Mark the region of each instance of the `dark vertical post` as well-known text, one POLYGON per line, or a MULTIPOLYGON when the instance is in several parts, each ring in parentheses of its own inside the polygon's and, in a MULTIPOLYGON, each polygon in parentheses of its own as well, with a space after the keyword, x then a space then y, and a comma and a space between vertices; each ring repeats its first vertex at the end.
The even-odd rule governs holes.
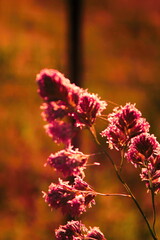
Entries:
POLYGON ((68 68, 70 80, 76 84, 76 85, 80 86, 82 85, 81 80, 82 82, 82 28, 83 0, 67 0, 68 4, 68 52, 68 68))
MULTIPOLYGON (((82 70, 83 66, 82 55, 82 39, 83 41, 82 34, 82 28, 83 20, 82 22, 83 12, 83 0, 67 0, 68 8, 68 59, 68 75, 70 80, 78 86, 82 86, 82 70)), ((75 138, 73 139, 72 143, 74 147, 79 147, 80 145, 80 134, 77 134, 75 138)))

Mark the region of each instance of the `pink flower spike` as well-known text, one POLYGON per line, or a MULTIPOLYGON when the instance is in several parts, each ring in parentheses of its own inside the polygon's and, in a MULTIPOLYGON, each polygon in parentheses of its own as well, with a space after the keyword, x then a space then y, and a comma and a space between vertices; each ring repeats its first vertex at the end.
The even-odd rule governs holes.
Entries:
POLYGON ((72 176, 76 176, 81 175, 79 176, 84 177, 84 169, 86 168, 85 166, 87 162, 89 155, 86 155, 81 152, 77 149, 74 149, 74 151, 72 146, 69 147, 69 148, 62 150, 54 154, 51 154, 47 160, 47 164, 54 168, 58 171, 62 172, 65 177, 72 176))
POLYGON ((67 202, 67 209, 65 205, 64 207, 64 211, 62 207, 62 210, 65 213, 71 214, 71 216, 78 216, 85 212, 86 212, 86 210, 85 199, 83 195, 76 195, 75 197, 67 202))
POLYGON ((124 107, 118 107, 114 108, 113 113, 109 114, 108 119, 109 123, 108 127, 100 134, 104 137, 107 137, 107 141, 109 144, 110 148, 115 148, 116 150, 120 150, 128 146, 129 143, 132 138, 142 133, 145 133, 149 131, 149 127, 150 127, 149 123, 145 119, 141 117, 141 112, 136 109, 134 104, 127 103, 124 107))
POLYGON ((80 94, 83 90, 74 84, 71 83, 69 79, 65 78, 63 74, 62 75, 59 71, 52 69, 44 69, 38 74, 37 75, 36 80, 38 84, 39 88, 38 87, 38 92, 43 99, 47 102, 60 100, 64 102, 69 106, 75 107, 78 103, 80 94))
POLYGON ((68 214, 73 217, 78 216, 84 212, 85 212, 87 207, 91 207, 93 203, 94 205, 95 203, 94 199, 95 195, 95 192, 90 188, 88 184, 79 178, 78 177, 79 184, 83 185, 82 189, 79 188, 81 187, 77 187, 77 184, 75 179, 75 184, 69 186, 69 182, 62 181, 60 178, 58 184, 51 183, 49 187, 48 193, 43 192, 43 197, 48 204, 52 209, 55 208, 55 209, 60 208, 64 214, 68 214))
POLYGON ((43 110, 42 114, 41 114, 44 121, 52 122, 56 119, 60 119, 67 115, 68 113, 68 109, 65 103, 61 101, 56 101, 58 102, 54 102, 44 103, 42 104, 41 109, 43 110))
POLYGON ((124 146, 128 140, 128 137, 114 125, 110 124, 106 129, 101 132, 101 136, 103 137, 107 137, 107 143, 109 144, 109 148, 111 149, 116 148, 114 149, 119 150, 123 149, 124 146))
POLYGON ((126 121, 128 124, 133 125, 135 124, 134 120, 139 119, 142 115, 140 111, 135 107, 135 104, 126 103, 126 105, 124 106, 116 107, 113 109, 113 113, 110 114, 108 118, 108 121, 113 124, 113 123, 117 124, 117 119, 121 125, 125 125, 124 121, 126 121))
POLYGON ((58 71, 53 69, 44 69, 38 74, 37 75, 36 80, 38 84, 39 88, 38 87, 38 92, 42 98, 46 101, 51 101, 64 100, 67 98, 68 94, 68 90, 67 86, 71 85, 70 84, 70 81, 64 77, 65 76, 58 71))
POLYGON ((87 126, 91 127, 95 121, 97 116, 100 116, 102 112, 102 111, 106 109, 107 103, 104 101, 100 100, 100 99, 97 95, 88 93, 89 92, 85 91, 80 95, 79 100, 77 107, 76 111, 77 110, 74 114, 74 116, 76 120, 76 125, 81 127, 86 126, 87 126))
POLYGON ((142 174, 141 172, 140 176, 143 182, 144 181, 145 183, 147 188, 150 189, 151 189, 150 184, 150 179, 151 177, 152 187, 152 188, 155 194, 157 194, 160 190, 160 170, 157 170, 153 168, 151 168, 150 172, 148 175, 149 170, 145 168, 142 168, 142 174))
POLYGON ((128 160, 129 161, 136 166, 139 165, 145 166, 148 163, 153 164, 153 157, 154 159, 157 153, 157 149, 159 149, 159 144, 153 134, 151 135, 148 133, 143 133, 138 136, 132 139, 127 154, 126 152, 126 156, 128 160))
POLYGON ((77 129, 76 128, 72 126, 72 124, 61 121, 54 120, 53 122, 46 125, 43 127, 46 129, 46 133, 57 143, 63 143, 67 146, 69 146, 71 143, 72 138, 73 138, 76 133, 77 129))
POLYGON ((75 221, 71 220, 73 221, 68 221, 66 225, 59 225, 61 226, 57 229, 55 231, 56 240, 106 240, 106 239, 103 234, 98 227, 95 227, 91 228, 90 226, 90 230, 87 229, 84 224, 83 224, 79 221, 75 221))
POLYGON ((147 188, 154 191, 155 194, 159 192, 160 190, 160 146, 155 137, 153 134, 151 135, 148 133, 143 133, 136 137, 131 140, 131 143, 128 151, 126 154, 127 159, 136 167, 139 166, 141 167, 141 172, 140 176, 143 182, 144 181, 145 183, 147 188))
POLYGON ((61 226, 57 229, 55 231, 56 240, 80 240, 84 239, 84 232, 88 231, 86 230, 88 229, 84 226, 85 225, 80 223, 82 222, 76 221, 75 221, 71 220, 73 221, 68 221, 66 225, 59 225, 61 226))
POLYGON ((106 239, 103 234, 98 227, 93 227, 95 228, 90 228, 90 229, 87 234, 85 239, 92 239, 95 240, 93 239, 98 240, 106 240, 106 239))

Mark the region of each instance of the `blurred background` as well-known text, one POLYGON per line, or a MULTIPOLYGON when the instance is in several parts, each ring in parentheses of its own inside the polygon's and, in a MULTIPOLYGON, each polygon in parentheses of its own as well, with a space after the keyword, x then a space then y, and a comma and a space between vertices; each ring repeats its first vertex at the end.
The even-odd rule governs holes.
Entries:
MULTIPOLYGON (((56 68, 85 88, 89 88, 89 92, 98 93, 102 99, 112 101, 122 105, 127 102, 136 103, 137 108, 142 111, 143 115, 151 123, 151 132, 160 140, 160 16, 160 1, 156 0, 114 0, 89 0, 81 1, 81 6, 79 6, 77 27, 78 31, 78 40, 73 36, 72 25, 74 21, 71 17, 72 12, 70 4, 74 2, 67 0, 7 0, 0 0, 0 29, 1 33, 0 42, 0 116, 1 134, 0 143, 1 147, 0 166, 0 240, 26 240, 30 239, 39 240, 54 239, 54 229, 65 223, 65 219, 59 210, 50 211, 49 207, 44 202, 41 191, 47 191, 51 182, 57 182, 57 174, 50 169, 43 166, 47 158, 51 154, 64 147, 58 146, 45 134, 43 127, 44 123, 40 115, 40 106, 42 102, 37 93, 37 87, 35 81, 36 74, 43 68, 56 68), (78 66, 75 74, 70 60, 74 58, 72 52, 73 41, 78 45, 73 47, 78 55, 78 66)), ((120 198, 97 197, 97 204, 80 217, 82 221, 87 226, 99 226, 108 240, 135 240, 150 239, 146 225, 131 200, 120 198)), ((97 191, 107 193, 124 192, 123 188, 119 183, 109 162, 101 155, 94 155, 89 161, 101 161, 101 166, 88 168, 86 172, 86 179, 97 191)), ((150 197, 146 192, 145 184, 140 182, 138 170, 126 162, 123 172, 126 179, 136 195, 146 214, 151 221, 152 215, 150 197)), ((85 153, 95 153, 98 151, 89 133, 83 130, 80 149, 85 153)), ((105 122, 97 120, 97 130, 100 131, 105 128, 105 122)), ((157 232, 160 234, 159 210, 157 214, 157 232)), ((112 155, 115 159, 120 160, 117 152, 112 155)), ((157 208, 160 203, 159 194, 156 198, 157 208)))

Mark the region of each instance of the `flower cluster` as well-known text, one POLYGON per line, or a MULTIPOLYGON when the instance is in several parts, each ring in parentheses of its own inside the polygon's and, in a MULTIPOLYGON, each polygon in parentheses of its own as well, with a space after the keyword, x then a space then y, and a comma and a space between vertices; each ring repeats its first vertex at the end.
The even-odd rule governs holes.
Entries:
POLYGON ((127 103, 125 106, 117 107, 113 109, 113 113, 108 115, 108 119, 109 125, 101 134, 103 137, 107 137, 107 142, 109 143, 109 147, 112 149, 114 148, 121 151, 124 150, 125 156, 135 167, 139 166, 141 170, 140 174, 142 181, 146 181, 146 186, 156 194, 160 189, 160 145, 154 136, 149 134, 149 130, 150 126, 146 119, 142 118, 141 111, 137 110, 134 104, 127 103))
MULTIPOLYGON (((48 135, 57 143, 65 143, 65 148, 49 156, 44 166, 48 165, 56 171, 60 172, 65 179, 59 179, 59 183, 51 183, 47 192, 43 192, 43 197, 46 203, 53 209, 60 209, 63 214, 67 214, 73 221, 68 221, 66 225, 61 225, 55 232, 56 240, 106 240, 103 234, 98 227, 94 227, 88 229, 79 221, 74 220, 95 204, 95 199, 96 195, 101 195, 105 196, 110 195, 96 192, 90 187, 88 183, 84 181, 85 176, 84 171, 87 165, 89 155, 83 154, 79 149, 72 146, 72 139, 76 136, 77 131, 85 127, 89 128, 98 142, 98 139, 92 126, 95 122, 97 117, 101 116, 102 112, 106 109, 107 103, 103 101, 95 94, 90 94, 88 91, 81 88, 72 83, 59 72, 53 69, 43 69, 37 76, 36 80, 38 84, 38 92, 43 100, 42 108, 42 118, 47 122, 45 129, 48 135)), ((120 168, 118 168, 115 162, 111 158, 106 151, 104 151, 112 163, 119 179, 126 189, 129 195, 123 194, 113 194, 111 195, 127 196, 133 199, 144 218, 144 216, 136 200, 131 193, 130 189, 121 177, 121 170, 124 157, 136 167, 140 169, 140 174, 141 180, 145 182, 147 188, 151 191, 152 195, 153 208, 154 210, 154 195, 160 191, 160 145, 154 135, 149 133, 150 125, 135 106, 135 104, 128 103, 124 106, 120 106, 113 109, 113 112, 108 115, 107 119, 109 124, 106 129, 102 131, 101 136, 106 138, 110 148, 120 151, 122 158, 120 168)), ((154 218, 153 231, 149 229, 153 237, 155 220, 154 218)))
POLYGON ((44 69, 37 75, 36 80, 38 84, 38 92, 42 98, 44 102, 41 107, 42 111, 42 116, 44 120, 50 122, 45 127, 48 135, 56 142, 61 142, 68 146, 71 142, 71 140, 75 135, 78 127, 91 127, 94 123, 97 116, 100 116, 102 111, 106 108, 107 104, 106 102, 101 100, 97 95, 88 93, 88 91, 81 88, 72 83, 62 74, 56 70, 52 69, 44 69))
POLYGON ((131 143, 128 150, 126 154, 126 158, 133 164, 137 167, 138 166, 139 166, 141 170, 141 174, 140 174, 142 181, 145 181, 148 188, 152 190, 156 193, 160 190, 160 145, 156 139, 153 134, 151 135, 148 133, 143 133, 136 137, 131 140, 131 143))
POLYGON ((54 168, 56 170, 62 172, 65 177, 74 176, 81 176, 83 179, 84 175, 84 169, 86 168, 86 164, 88 160, 89 155, 84 154, 77 149, 73 149, 73 147, 72 146, 68 147, 70 148, 64 149, 54 154, 51 154, 47 160, 47 163, 44 165, 48 165, 47 164, 54 168))
POLYGON ((149 130, 149 123, 141 116, 141 112, 137 110, 134 104, 127 103, 124 107, 117 107, 113 109, 113 113, 109 114, 108 119, 109 123, 108 127, 100 134, 104 137, 107 137, 107 143, 108 141, 110 149, 114 148, 118 150, 125 149, 129 143, 132 138, 142 133, 150 131, 149 130))
MULTIPOLYGON (((45 129, 48 135, 57 143, 64 143, 66 148, 50 155, 47 160, 45 166, 49 165, 55 170, 61 172, 65 178, 67 177, 69 181, 59 179, 58 184, 54 183, 51 183, 47 192, 43 192, 43 197, 46 203, 53 209, 61 209, 63 213, 68 215, 72 218, 78 217, 95 203, 95 196, 98 194, 83 180, 85 176, 84 171, 86 167, 89 155, 84 154, 72 146, 71 141, 77 132, 77 129, 84 127, 90 128, 94 123, 97 117, 101 115, 102 111, 106 108, 107 104, 106 102, 101 100, 97 95, 88 93, 88 91, 81 88, 72 83, 59 72, 53 69, 44 69, 37 75, 36 80, 38 84, 38 92, 43 99, 43 103, 41 107, 42 111, 42 118, 49 123, 45 125, 45 129)), ((61 227, 54 232, 57 240, 86 240, 90 239, 105 240, 104 236, 99 229, 96 227, 88 229, 78 221, 70 221, 64 226, 59 226, 61 227)))
POLYGON ((72 221, 74 220, 70 221, 65 225, 61 225, 55 232, 56 240, 90 240, 88 239, 97 240, 106 240, 106 239, 103 234, 98 227, 91 228, 91 226, 89 230, 82 224, 82 223, 78 221, 72 221))
POLYGON ((43 192, 44 194, 44 198, 45 200, 51 208, 61 208, 63 213, 68 214, 73 217, 78 216, 84 212, 85 212, 87 207, 91 207, 93 203, 94 204, 95 204, 94 197, 95 199, 95 194, 94 190, 90 188, 88 184, 85 182, 79 177, 75 178, 74 183, 75 184, 71 185, 66 181, 62 181, 60 178, 58 184, 51 183, 49 187, 48 193, 43 192))

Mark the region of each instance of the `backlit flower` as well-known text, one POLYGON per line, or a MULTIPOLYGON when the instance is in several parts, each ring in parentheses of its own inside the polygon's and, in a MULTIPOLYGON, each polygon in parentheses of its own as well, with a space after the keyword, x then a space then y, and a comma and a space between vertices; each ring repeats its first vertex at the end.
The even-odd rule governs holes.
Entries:
POLYGON ((75 221, 71 220, 73 221, 68 221, 66 225, 59 225, 61 226, 57 229, 55 231, 56 240, 74 240, 78 239, 80 240, 84 239, 84 232, 88 231, 87 230, 85 226, 78 221, 75 221))
POLYGON ((67 105, 76 106, 76 103, 77 105, 79 99, 79 95, 82 90, 81 88, 70 82, 70 80, 65 77, 64 76, 63 74, 58 71, 54 69, 44 69, 38 74, 37 75, 36 80, 38 84, 38 92, 43 99, 48 102, 52 101, 56 101, 60 100, 66 103, 67 105))
POLYGON ((51 208, 55 208, 55 209, 59 208, 61 209, 63 213, 71 215, 73 217, 77 216, 85 212, 87 207, 91 207, 93 203, 94 205, 95 203, 94 199, 95 195, 95 192, 90 188, 88 184, 83 181, 80 177, 77 177, 80 185, 80 181, 83 186, 83 190, 78 188, 76 184, 76 180, 75 179, 75 184, 71 185, 70 186, 68 182, 63 181, 59 178, 59 183, 57 184, 52 183, 49 187, 48 193, 43 192, 43 196, 45 200, 51 208), (85 189, 84 185, 86 185, 85 189))
POLYGON ((63 74, 56 70, 52 69, 44 69, 37 75, 36 80, 38 84, 38 92, 44 101, 44 103, 41 108, 43 109, 42 116, 44 120, 50 122, 56 119, 62 119, 66 117, 69 117, 76 127, 86 127, 84 126, 91 127, 94 123, 97 116, 100 116, 102 111, 106 108, 107 104, 106 102, 101 100, 97 95, 88 93, 87 91, 77 86, 73 83, 71 83, 69 79, 65 78, 63 74))
POLYGON ((140 176, 143 182, 144 181, 146 183, 146 187, 149 189, 152 189, 156 195, 160 190, 160 169, 157 169, 157 170, 153 167, 150 168, 152 169, 142 168, 142 174, 141 172, 140 176))
POLYGON ((130 145, 127 154, 126 152, 126 157, 130 162, 136 166, 140 166, 141 168, 141 172, 140 176, 142 180, 146 183, 146 188, 151 189, 156 193, 160 190, 160 145, 153 134, 151 135, 148 133, 143 133, 131 140, 131 144, 130 145))
POLYGON ((86 237, 86 239, 92 239, 95 240, 93 239, 98 240, 106 240, 106 239, 103 234, 98 227, 93 227, 95 228, 90 228, 90 229, 87 234, 86 237))
POLYGON ((109 123, 108 127, 100 134, 104 137, 107 137, 107 142, 109 143, 109 147, 112 148, 114 147, 115 149, 120 150, 126 147, 132 138, 142 133, 148 132, 150 127, 148 122, 143 118, 141 116, 141 112, 136 109, 134 104, 127 103, 124 107, 119 107, 114 108, 113 113, 109 114, 108 119, 109 123))
POLYGON ((64 77, 65 76, 56 70, 52 69, 44 69, 38 74, 37 75, 36 80, 38 84, 39 88, 38 87, 38 92, 42 98, 46 101, 52 101, 63 100, 67 98, 68 94, 68 86, 70 85, 70 81, 64 77))
POLYGON ((68 221, 66 225, 59 225, 61 226, 57 229, 55 231, 56 240, 106 240, 106 239, 103 234, 98 227, 93 227, 92 229, 91 226, 89 231, 85 226, 85 225, 78 221, 74 221, 72 220, 73 221, 68 221))
POLYGON ((68 110, 66 104, 64 102, 60 101, 54 102, 53 101, 48 103, 43 103, 41 107, 41 108, 43 111, 41 115, 42 115, 42 117, 45 121, 52 122, 56 119, 61 119, 67 115, 68 114, 68 110))
POLYGON ((134 137, 131 141, 131 143, 128 150, 126 154, 127 159, 136 166, 139 165, 145 166, 149 164, 147 163, 153 164, 153 162, 159 148, 159 144, 153 134, 151 135, 148 133, 143 133, 138 136, 134 137))
POLYGON ((125 145, 128 139, 128 137, 119 129, 114 125, 110 124, 106 129, 101 132, 102 137, 107 137, 107 141, 109 144, 109 148, 112 149, 113 149, 113 147, 117 150, 122 149, 125 145))
POLYGON ((76 129, 72 124, 62 121, 54 120, 53 122, 48 124, 44 126, 46 130, 46 133, 57 143, 63 143, 67 146, 71 144, 71 141, 73 137, 74 137, 76 133, 76 129))
POLYGON ((86 168, 85 165, 87 161, 89 156, 84 154, 77 149, 73 149, 73 147, 69 147, 69 148, 62 150, 54 154, 51 154, 47 160, 47 164, 48 164, 55 169, 61 172, 62 172, 65 177, 70 176, 76 176, 80 175, 80 176, 84 177, 84 172, 82 171, 86 168))
POLYGON ((76 120, 76 125, 81 127, 86 126, 92 126, 92 125, 95 121, 96 117, 101 115, 101 112, 106 108, 107 104, 105 101, 100 100, 100 99, 97 95, 88 93, 89 92, 85 91, 84 92, 80 94, 79 101, 77 106, 76 111, 74 114, 74 116, 76 120))

